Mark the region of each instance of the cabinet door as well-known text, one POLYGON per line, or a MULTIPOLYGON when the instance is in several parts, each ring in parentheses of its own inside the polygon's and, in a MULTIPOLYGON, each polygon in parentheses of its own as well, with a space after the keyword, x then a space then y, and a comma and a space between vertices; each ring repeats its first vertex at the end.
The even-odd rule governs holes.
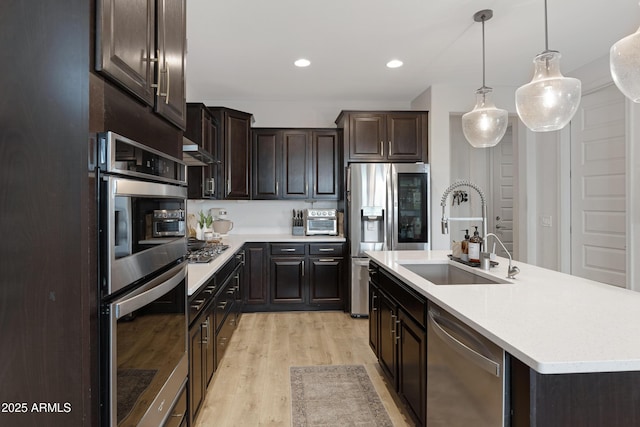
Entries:
POLYGON ((245 245, 245 258, 246 262, 244 272, 244 290, 243 294, 244 302, 249 305, 260 305, 268 303, 268 284, 267 243, 249 243, 245 245))
POLYGON ((311 199, 338 199, 340 194, 340 179, 339 150, 340 150, 338 136, 336 131, 314 131, 312 134, 312 175, 311 179, 312 187, 311 199))
POLYGON ((342 286, 343 268, 344 262, 343 258, 309 257, 309 300, 310 304, 342 304, 342 286))
POLYGON ((155 59, 155 0, 99 0, 96 5, 97 21, 96 38, 97 42, 96 69, 118 83, 131 93, 149 105, 153 105, 155 93, 152 88, 154 77, 153 57, 155 59))
POLYGON ((271 267, 270 271, 271 279, 271 303, 305 303, 304 289, 305 269, 305 258, 297 256, 277 256, 271 258, 271 267))
POLYGON ((190 330, 189 375, 189 382, 190 418, 193 426, 196 415, 203 401, 205 384, 205 374, 203 368, 203 331, 201 327, 201 323, 198 319, 190 330))
POLYGON ((384 114, 364 113, 353 113, 349 119, 349 154, 350 160, 356 161, 363 160, 383 160, 385 155, 384 148, 384 140, 386 140, 386 120, 384 114))
POLYGON ((263 129, 258 130, 254 129, 252 133, 252 198, 255 199, 278 199, 280 195, 279 181, 281 176, 281 168, 282 148, 281 141, 282 135, 280 131, 263 129))
POLYGON ((379 358, 379 327, 380 317, 379 313, 380 307, 379 288, 370 282, 369 289, 369 344, 375 355, 379 358))
POLYGON ((396 160, 400 161, 413 160, 418 161, 422 160, 422 150, 423 140, 426 136, 424 126, 426 119, 423 113, 401 113, 389 113, 386 118, 387 140, 387 158, 390 160, 396 160))
POLYGON ((225 160, 225 172, 226 186, 225 197, 228 199, 249 199, 251 194, 250 189, 250 115, 245 113, 237 112, 231 110, 224 112, 224 138, 225 160))
POLYGON ((282 134, 282 194, 282 199, 304 199, 309 198, 310 156, 310 151, 311 147, 309 139, 309 131, 285 130, 282 134))
POLYGON ((404 398, 413 414, 420 421, 418 425, 425 425, 426 403, 426 335, 425 331, 401 310, 398 311, 399 323, 398 370, 398 392, 400 396, 404 398))
POLYGON ((186 115, 185 70, 186 32, 186 0, 157 0, 157 48, 159 53, 157 65, 158 69, 157 80, 158 90, 155 105, 155 111, 181 129, 185 129, 186 115))
POLYGON ((215 344, 214 340, 215 334, 213 305, 212 303, 207 311, 206 317, 201 325, 203 337, 203 365, 204 387, 205 391, 213 376, 215 369, 215 344))
POLYGON ((396 343, 398 338, 397 330, 399 321, 397 317, 397 310, 394 303, 384 293, 380 293, 380 299, 379 314, 380 318, 379 351, 379 362, 383 370, 389 377, 394 387, 397 387, 397 347, 396 343))

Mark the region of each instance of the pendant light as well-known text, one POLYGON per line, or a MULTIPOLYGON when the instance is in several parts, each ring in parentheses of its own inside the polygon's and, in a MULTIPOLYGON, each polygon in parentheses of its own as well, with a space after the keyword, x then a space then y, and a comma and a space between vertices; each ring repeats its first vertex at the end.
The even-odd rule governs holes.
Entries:
POLYGON ((533 131, 539 132, 559 130, 566 126, 575 114, 580 103, 581 93, 581 84, 580 80, 563 76, 560 71, 559 62, 561 56, 559 52, 548 49, 547 0, 545 0, 545 50, 534 58, 535 72, 531 82, 522 86, 516 90, 516 107, 518 115, 525 125, 533 131))
POLYGON ((493 15, 492 10, 480 10, 474 14, 474 21, 478 22, 482 22, 482 59, 483 63, 482 78, 482 87, 476 91, 476 104, 473 110, 463 115, 462 120, 463 133, 470 144, 476 148, 485 148, 495 146, 505 135, 508 123, 508 111, 496 108, 491 98, 492 92, 492 88, 485 86, 485 48, 484 25, 485 21, 491 19, 493 15))
POLYGON ((634 102, 640 103, 640 27, 636 32, 620 40, 613 45, 610 50, 610 69, 613 80, 619 89, 623 94, 634 102))

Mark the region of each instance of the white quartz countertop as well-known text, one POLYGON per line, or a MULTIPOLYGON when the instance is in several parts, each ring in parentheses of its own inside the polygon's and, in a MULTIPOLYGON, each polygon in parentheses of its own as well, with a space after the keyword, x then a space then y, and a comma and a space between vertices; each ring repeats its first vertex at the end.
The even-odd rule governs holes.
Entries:
POLYGON ((446 257, 451 251, 370 251, 366 255, 430 300, 448 311, 539 373, 546 374, 595 372, 640 371, 640 293, 514 261, 521 271, 514 279, 506 279, 508 259, 498 258, 499 265, 487 272, 451 261, 446 257), (402 264, 451 263, 458 267, 489 277, 493 276, 512 282, 507 284, 475 285, 436 285, 408 270, 402 264))
POLYGON ((187 281, 188 295, 191 296, 210 279, 213 274, 217 271, 247 242, 258 242, 279 243, 283 242, 302 243, 325 242, 345 242, 345 238, 336 236, 295 236, 288 234, 234 234, 225 236, 221 240, 221 244, 229 245, 229 248, 211 262, 200 264, 189 264, 187 281))

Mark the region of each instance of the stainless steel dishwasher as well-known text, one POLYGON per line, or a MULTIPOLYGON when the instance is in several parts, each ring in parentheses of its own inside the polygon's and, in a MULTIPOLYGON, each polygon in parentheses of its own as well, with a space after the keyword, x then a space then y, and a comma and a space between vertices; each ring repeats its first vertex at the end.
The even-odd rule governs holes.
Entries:
POLYGON ((505 351, 433 303, 429 303, 427 337, 427 426, 432 427, 505 427, 505 351))

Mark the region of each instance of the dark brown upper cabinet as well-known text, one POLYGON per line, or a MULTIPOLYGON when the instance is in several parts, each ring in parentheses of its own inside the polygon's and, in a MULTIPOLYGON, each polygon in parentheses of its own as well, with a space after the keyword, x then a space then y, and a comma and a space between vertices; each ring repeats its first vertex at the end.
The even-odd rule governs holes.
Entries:
POLYGON ((279 184, 281 172, 281 154, 282 150, 281 145, 281 131, 269 129, 252 129, 252 154, 253 158, 252 167, 252 199, 277 199, 280 197, 279 184))
POLYGON ((293 129, 253 128, 252 149, 253 154, 252 171, 252 199, 338 199, 339 191, 339 142, 336 130, 297 128, 293 129))
POLYGON ((154 107, 154 111, 182 130, 185 126, 185 58, 186 36, 186 0, 98 0, 96 8, 97 17, 96 34, 96 69, 130 93, 148 105, 154 107))
POLYGON ((392 161, 403 162, 428 161, 427 150, 427 135, 428 113, 424 111, 382 111, 378 112, 368 111, 343 111, 336 120, 338 128, 343 129, 344 147, 346 161, 392 161))
POLYGON ((222 174, 223 170, 220 153, 222 149, 218 141, 218 124, 206 106, 201 103, 187 103, 186 128, 183 136, 197 145, 211 156, 200 155, 200 153, 183 155, 184 159, 188 166, 188 199, 216 199, 222 197, 222 174))
POLYGON ((225 199, 251 199, 251 193, 251 130, 252 114, 223 107, 207 107, 218 124, 218 139, 222 152, 220 153, 224 168, 223 194, 225 199))
POLYGON ((312 160, 312 176, 310 181, 312 189, 311 199, 338 199, 340 192, 340 146, 337 131, 333 130, 316 130, 311 132, 312 148, 311 156, 312 160))

